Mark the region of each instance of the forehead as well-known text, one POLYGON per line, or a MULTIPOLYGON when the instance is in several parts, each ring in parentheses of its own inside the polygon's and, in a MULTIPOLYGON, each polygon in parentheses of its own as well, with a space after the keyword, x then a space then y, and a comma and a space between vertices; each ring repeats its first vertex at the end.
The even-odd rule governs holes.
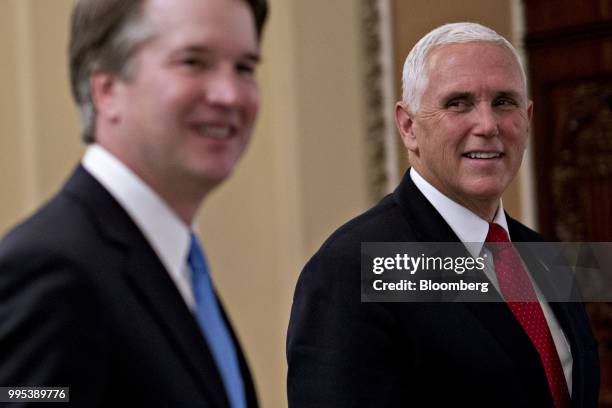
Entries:
POLYGON ((190 41, 203 38, 210 41, 215 41, 224 47, 232 47, 257 49, 257 40, 254 17, 250 8, 246 1, 242 0, 146 0, 144 8, 144 13, 147 23, 151 25, 157 37, 175 41, 190 41))
MULTIPOLYGON (((524 85, 520 66, 513 53, 507 48, 492 42, 472 42, 468 43, 440 45, 432 49, 427 58, 428 87, 442 88, 446 86, 464 87, 468 88, 479 87, 504 87, 517 92, 524 93, 524 85)), ((463 89, 467 92, 472 89, 463 89)))

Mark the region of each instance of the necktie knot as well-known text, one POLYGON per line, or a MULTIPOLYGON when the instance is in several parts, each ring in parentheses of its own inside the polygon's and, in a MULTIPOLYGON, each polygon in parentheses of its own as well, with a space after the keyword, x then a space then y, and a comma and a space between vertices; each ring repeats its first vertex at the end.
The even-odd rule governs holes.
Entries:
POLYGON ((188 256, 188 265, 190 266, 192 273, 192 284, 199 279, 199 276, 204 275, 208 276, 208 268, 205 256, 201 246, 197 237, 194 233, 191 233, 191 241, 190 248, 188 256))
POLYGON ((486 245, 490 249, 494 256, 498 255, 500 251, 508 248, 512 245, 509 238, 508 234, 505 229, 498 224, 494 223, 489 223, 489 230, 484 242, 495 245, 486 245))
POLYGON ((486 242, 495 243, 499 243, 510 242, 509 237, 505 229, 496 223, 489 223, 489 230, 486 238, 486 242))

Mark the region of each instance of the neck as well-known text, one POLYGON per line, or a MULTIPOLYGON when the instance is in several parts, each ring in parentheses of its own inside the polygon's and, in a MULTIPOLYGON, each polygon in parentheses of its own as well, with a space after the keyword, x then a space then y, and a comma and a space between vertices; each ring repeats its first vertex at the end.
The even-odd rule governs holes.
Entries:
POLYGON ((494 220, 496 214, 499 207, 499 199, 497 199, 492 202, 481 202, 477 200, 464 200, 464 202, 454 200, 483 219, 490 223, 494 220))
POLYGON ((492 222, 498 210, 501 197, 488 197, 470 196, 455 194, 452 189, 444 188, 444 185, 435 182, 435 178, 431 176, 428 172, 424 171, 415 163, 412 165, 422 178, 439 192, 451 200, 469 210, 487 222, 492 222))
POLYGON ((173 211, 187 226, 191 225, 201 204, 208 192, 203 192, 198 188, 191 188, 187 180, 183 182, 170 185, 166 185, 158 180, 152 179, 137 173, 139 177, 163 199, 173 211))
POLYGON ((163 200, 185 225, 190 226, 195 218, 196 213, 204 199, 212 189, 212 186, 204 185, 197 181, 183 175, 164 173, 156 172, 149 167, 140 165, 138 160, 130 160, 134 155, 127 154, 125 149, 121 149, 110 143, 102 143, 98 141, 99 144, 124 164, 158 195, 163 200))

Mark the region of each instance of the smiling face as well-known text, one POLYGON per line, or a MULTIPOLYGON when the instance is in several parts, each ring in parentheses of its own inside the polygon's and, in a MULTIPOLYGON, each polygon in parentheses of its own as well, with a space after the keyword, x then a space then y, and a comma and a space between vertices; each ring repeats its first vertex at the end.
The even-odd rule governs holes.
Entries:
POLYGON ((431 51, 428 58, 428 82, 422 97, 419 111, 415 114, 410 113, 409 108, 400 102, 396 108, 396 119, 403 140, 410 153, 410 163, 427 181, 448 197, 486 219, 491 220, 495 214, 501 196, 518 171, 527 142, 528 126, 532 111, 532 105, 527 99, 525 88, 518 63, 508 49, 491 42, 472 42, 439 46, 431 51))
POLYGON ((175 201, 185 199, 201 201, 204 195, 228 176, 243 152, 249 140, 259 106, 259 94, 254 74, 259 52, 254 20, 247 3, 242 0, 147 0, 144 18, 156 34, 136 51, 131 62, 128 78, 124 79, 110 74, 94 74, 92 80, 99 118, 97 140, 129 167, 173 206, 175 201))

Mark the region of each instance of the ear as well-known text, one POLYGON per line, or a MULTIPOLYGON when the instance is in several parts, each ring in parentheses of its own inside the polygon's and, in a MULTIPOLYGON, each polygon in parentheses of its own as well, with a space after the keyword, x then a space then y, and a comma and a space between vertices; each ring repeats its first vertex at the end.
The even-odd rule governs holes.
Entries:
POLYGON ((97 117, 111 121, 115 121, 118 117, 119 110, 117 104, 117 79, 114 74, 102 71, 93 72, 90 78, 90 86, 92 99, 96 112, 97 117))
POLYGON ((529 101, 528 104, 527 111, 528 121, 530 124, 533 114, 533 101, 529 101))
POLYGON ((416 137, 414 133, 414 121, 408 107, 404 102, 401 101, 396 103, 395 110, 395 114, 396 124, 405 147, 412 152, 418 152, 418 145, 416 137))

